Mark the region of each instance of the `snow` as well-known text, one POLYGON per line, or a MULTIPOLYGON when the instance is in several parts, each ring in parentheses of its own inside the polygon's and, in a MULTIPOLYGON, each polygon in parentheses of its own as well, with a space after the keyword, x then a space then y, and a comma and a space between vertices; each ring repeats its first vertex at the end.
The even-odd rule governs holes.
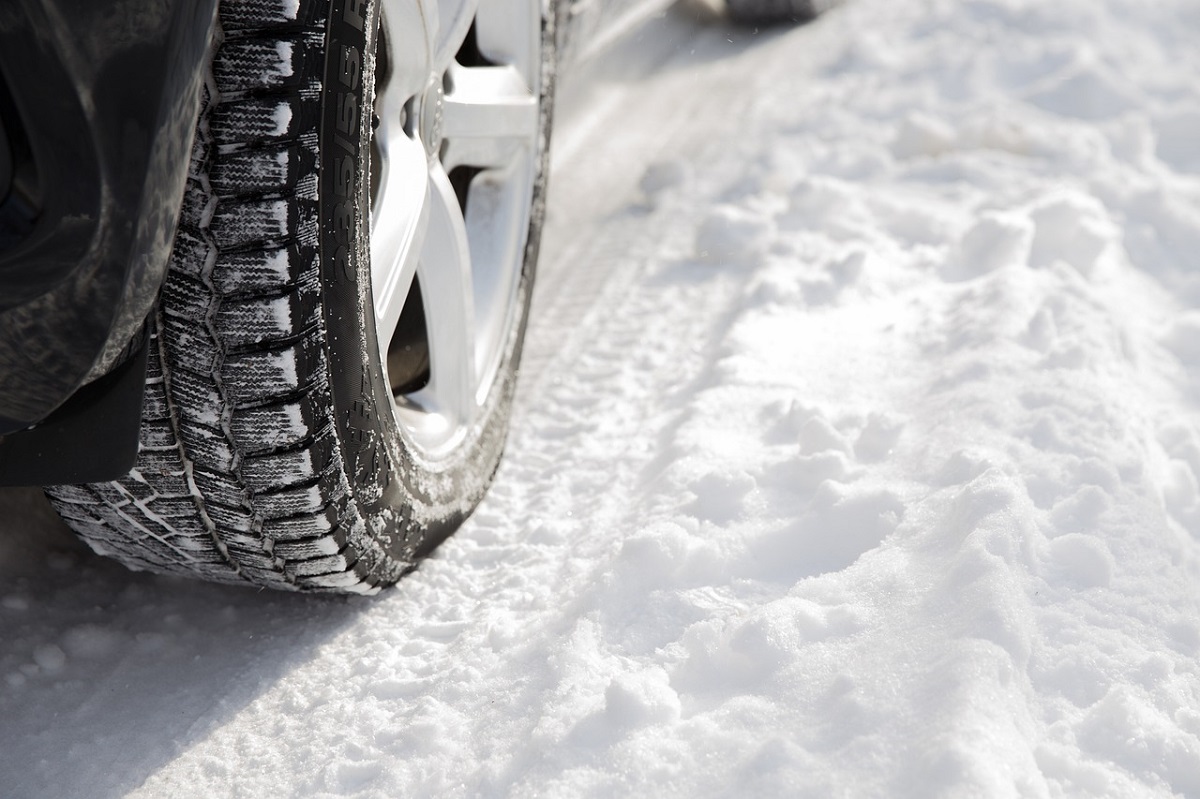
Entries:
MULTIPOLYGON (((292 121, 293 111, 290 103, 285 102, 281 102, 277 104, 273 114, 273 121, 275 125, 273 135, 280 136, 286 133, 290 126, 292 121)), ((298 0, 296 1, 296 11, 298 11, 298 0)))
POLYGON ((293 42, 280 41, 276 43, 276 52, 279 60, 277 65, 276 76, 281 77, 288 77, 293 74, 294 62, 293 42))
POLYGON ((6 492, 0 555, 0 765, 5 795, 24 796, 1154 796, 1200 796, 1200 281, 1195 268, 1200 246, 1200 7, 1186 0, 1141 4, 1125 0, 926 0, 907 4, 855 0, 808 27, 756 33, 727 28, 693 7, 658 19, 565 90, 552 209, 514 428, 496 486, 468 524, 401 586, 376 598, 333 601, 253 593, 127 573, 73 546, 29 492, 6 492))

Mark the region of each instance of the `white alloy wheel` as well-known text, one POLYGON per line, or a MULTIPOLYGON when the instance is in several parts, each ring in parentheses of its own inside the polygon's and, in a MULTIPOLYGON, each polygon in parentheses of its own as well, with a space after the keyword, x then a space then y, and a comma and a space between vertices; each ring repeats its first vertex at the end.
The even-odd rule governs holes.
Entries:
POLYGON ((377 61, 370 257, 376 330, 393 395, 393 407, 403 433, 426 461, 435 461, 456 447, 480 419, 514 324, 539 158, 542 39, 539 0, 413 2, 409 0, 384 0, 377 61))

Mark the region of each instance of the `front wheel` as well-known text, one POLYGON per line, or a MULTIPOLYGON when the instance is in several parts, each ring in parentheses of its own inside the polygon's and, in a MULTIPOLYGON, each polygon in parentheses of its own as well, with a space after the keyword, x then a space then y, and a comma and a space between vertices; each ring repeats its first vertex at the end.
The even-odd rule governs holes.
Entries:
POLYGON ((191 171, 166 285, 155 314, 138 462, 119 482, 47 489, 57 510, 94 549, 136 568, 296 590, 367 592, 393 582, 455 529, 481 499, 498 464, 505 437, 526 320, 542 222, 554 67, 554 19, 543 17, 539 0, 300 0, 224 0, 196 134, 191 171))

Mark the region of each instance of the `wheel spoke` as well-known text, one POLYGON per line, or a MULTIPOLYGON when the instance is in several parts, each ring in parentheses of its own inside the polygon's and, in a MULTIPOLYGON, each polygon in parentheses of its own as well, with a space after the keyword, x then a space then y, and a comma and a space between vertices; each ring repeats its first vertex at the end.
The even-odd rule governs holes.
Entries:
POLYGON ((509 4, 498 2, 489 2, 479 6, 476 16, 476 43, 482 55, 491 63, 510 65, 515 67, 535 93, 540 91, 540 57, 541 13, 537 2, 509 4))
POLYGON ((533 145, 539 129, 539 113, 537 100, 516 68, 509 66, 465 68, 454 64, 449 71, 450 92, 445 96, 443 129, 446 142, 442 159, 448 171, 463 165, 485 168, 495 168, 507 165, 525 148, 533 145))
POLYGON ((437 0, 439 20, 433 50, 433 65, 435 70, 442 72, 449 68, 453 60, 463 43, 479 8, 479 0, 437 0))
POLYGON ((471 261, 465 223, 456 195, 447 174, 438 164, 430 172, 428 227, 417 269, 427 314, 426 319, 431 371, 429 385, 414 397, 418 403, 460 423, 469 421, 473 417, 475 398, 475 371, 474 362, 475 328, 471 261))
POLYGON ((382 32, 387 42, 388 72, 377 87, 382 100, 398 109, 411 97, 422 91, 437 66, 435 59, 435 44, 439 27, 439 8, 436 0, 418 0, 418 2, 387 3, 382 18, 382 32))
POLYGON ((530 219, 524 203, 533 191, 530 160, 535 156, 526 152, 504 170, 489 170, 478 175, 469 186, 468 233, 473 262, 477 381, 489 382, 504 348, 512 317, 513 303, 521 278, 525 244, 530 219))
POLYGON ((411 286, 426 234, 431 204, 427 157, 421 145, 405 136, 398 124, 387 126, 381 125, 375 137, 382 157, 380 181, 372 215, 371 248, 372 282, 377 333, 385 362, 388 345, 395 330, 411 286))

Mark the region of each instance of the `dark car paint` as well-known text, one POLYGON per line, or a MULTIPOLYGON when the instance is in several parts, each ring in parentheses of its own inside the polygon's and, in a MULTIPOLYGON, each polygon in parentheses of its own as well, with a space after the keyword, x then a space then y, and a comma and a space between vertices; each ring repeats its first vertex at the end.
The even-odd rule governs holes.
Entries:
MULTIPOLYGON (((217 0, 0 0, 0 486, 90 482, 115 479, 130 469, 136 455, 146 357, 136 346, 147 339, 143 326, 163 281, 184 185, 206 49, 212 39, 217 0)), ((647 14, 668 4, 670 0, 560 0, 560 65, 584 58, 584 41, 605 39, 605 22, 627 23, 638 5, 647 14)))
MULTIPOLYGON (((13 177, 0 200, 0 435, 24 428, 48 416, 83 384, 113 368, 143 325, 162 283, 185 181, 205 56, 212 36, 216 0, 8 0, 0 5, 0 70, 5 98, 0 98, 13 177)), ((12 442, 30 432, 0 437, 0 466, 10 459, 12 442)))

